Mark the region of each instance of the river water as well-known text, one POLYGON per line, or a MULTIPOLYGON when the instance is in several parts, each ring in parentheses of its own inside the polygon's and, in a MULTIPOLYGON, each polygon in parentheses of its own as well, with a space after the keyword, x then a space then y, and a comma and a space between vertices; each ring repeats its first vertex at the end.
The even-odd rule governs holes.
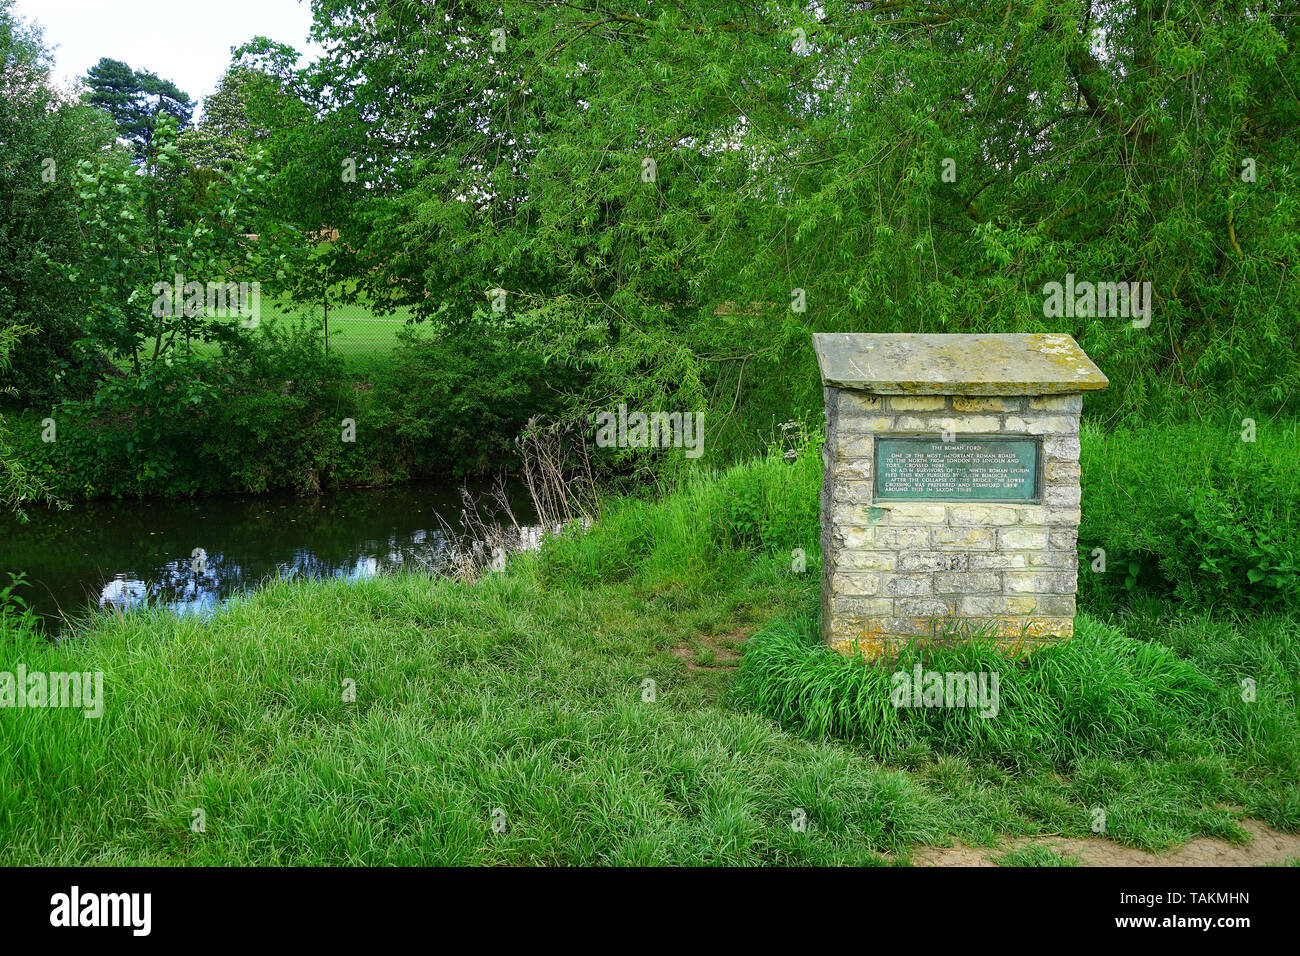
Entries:
MULTIPOLYGON (((393 488, 350 488, 309 496, 291 495, 225 496, 186 500, 100 501, 78 504, 70 510, 30 509, 30 523, 21 525, 7 515, 0 516, 0 586, 8 583, 10 574, 22 572, 27 581, 17 592, 42 618, 51 632, 60 629, 64 618, 78 618, 97 609, 126 609, 144 604, 168 607, 182 614, 208 612, 233 595, 276 576, 357 580, 400 569, 436 571, 447 564, 450 542, 442 523, 463 534, 461 486, 437 482, 417 482, 393 488)), ((524 526, 535 520, 522 487, 507 488, 514 516, 524 526)), ((482 515, 509 524, 509 518, 483 506, 482 515)), ((470 486, 471 493, 486 501, 488 486, 470 486)))

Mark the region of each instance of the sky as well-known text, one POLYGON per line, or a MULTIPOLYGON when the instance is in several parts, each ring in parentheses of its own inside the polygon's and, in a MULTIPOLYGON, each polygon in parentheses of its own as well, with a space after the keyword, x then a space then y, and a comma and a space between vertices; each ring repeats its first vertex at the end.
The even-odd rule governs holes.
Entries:
POLYGON ((172 81, 195 101, 212 93, 230 61, 230 49, 260 34, 312 56, 320 55, 321 48, 307 41, 311 18, 308 0, 16 0, 16 13, 43 26, 46 45, 54 48, 54 80, 68 88, 103 56, 123 61, 134 69, 146 69, 172 81))

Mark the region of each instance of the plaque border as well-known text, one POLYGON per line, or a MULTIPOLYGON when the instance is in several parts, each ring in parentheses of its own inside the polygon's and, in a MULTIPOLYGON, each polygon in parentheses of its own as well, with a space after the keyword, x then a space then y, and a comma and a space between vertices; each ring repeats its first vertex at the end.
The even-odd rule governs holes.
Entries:
POLYGON ((965 440, 1008 441, 1029 441, 1035 445, 1034 493, 1032 498, 982 498, 910 497, 884 496, 880 492, 880 440, 927 442, 942 441, 942 434, 919 435, 915 433, 899 434, 881 433, 873 436, 872 459, 872 490, 873 502, 939 502, 955 504, 982 504, 987 503, 1041 505, 1043 501, 1043 436, 976 433, 959 433, 956 443, 965 440))

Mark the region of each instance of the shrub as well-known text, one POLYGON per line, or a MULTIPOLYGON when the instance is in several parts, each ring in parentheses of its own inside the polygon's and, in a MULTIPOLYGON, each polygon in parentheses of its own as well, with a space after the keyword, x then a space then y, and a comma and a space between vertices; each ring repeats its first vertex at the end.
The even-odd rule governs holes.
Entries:
POLYGON ((483 325, 448 330, 429 340, 403 330, 391 371, 377 380, 371 428, 386 442, 389 456, 407 463, 413 472, 468 475, 515 463, 514 440, 532 416, 559 409, 559 388, 572 376, 554 367, 547 369, 542 354, 512 340, 507 330, 483 325))
POLYGON ((88 400, 62 402, 50 414, 57 426, 57 440, 48 444, 39 440, 39 429, 30 420, 24 429, 25 457, 59 492, 71 496, 122 495, 189 495, 228 491, 306 490, 319 487, 357 447, 341 442, 340 419, 358 415, 352 391, 345 385, 340 360, 323 356, 307 332, 263 328, 251 347, 211 357, 166 357, 136 373, 103 381, 88 400))
POLYGON ((823 436, 803 434, 788 452, 774 446, 755 466, 730 470, 721 477, 721 511, 714 516, 714 525, 725 545, 771 552, 789 551, 797 547, 817 549, 819 540, 821 467, 819 462, 823 436))
POLYGON ((266 330, 250 353, 234 363, 227 357, 216 368, 219 398, 205 446, 226 486, 255 493, 285 487, 300 491, 317 490, 348 466, 349 457, 364 456, 367 436, 355 391, 348 385, 341 358, 324 355, 313 330, 303 327, 266 330), (357 424, 357 442, 342 441, 343 418, 352 418, 357 424))
POLYGON ((389 371, 372 384, 352 382, 341 358, 324 354, 314 328, 282 322, 260 327, 255 334, 227 337, 216 355, 167 355, 135 372, 116 375, 98 384, 90 398, 60 402, 50 412, 30 412, 15 430, 16 456, 68 497, 144 495, 180 496, 222 492, 309 491, 341 483, 380 483, 420 475, 472 475, 513 463, 514 439, 530 416, 558 407, 558 393, 548 390, 565 382, 568 372, 543 378, 542 357, 485 330, 453 332, 434 342, 406 334, 389 371), (50 445, 41 441, 39 422, 48 415, 56 420, 58 440, 50 445), (353 418, 356 441, 342 441, 343 420, 353 418))
POLYGON ((1239 426, 1167 425, 1107 432, 1086 425, 1082 432, 1083 500, 1080 536, 1080 605, 1102 611, 1125 605, 1135 595, 1144 594, 1197 606, 1250 609, 1293 607, 1300 603, 1300 432, 1295 425, 1271 428, 1261 426, 1254 442, 1242 441, 1239 426), (1105 549, 1105 573, 1093 571, 1094 550, 1105 549))

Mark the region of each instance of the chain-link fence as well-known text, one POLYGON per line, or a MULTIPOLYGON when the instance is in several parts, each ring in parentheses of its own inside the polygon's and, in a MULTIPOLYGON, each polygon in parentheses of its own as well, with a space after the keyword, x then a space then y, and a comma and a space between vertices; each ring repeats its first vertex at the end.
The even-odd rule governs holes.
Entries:
POLYGON ((291 321, 307 324, 319 337, 322 349, 327 353, 343 357, 351 365, 359 368, 392 362, 402 334, 421 336, 427 334, 427 326, 410 323, 410 308, 381 312, 358 302, 336 302, 323 299, 316 302, 295 302, 279 301, 263 306, 263 322, 291 321))

